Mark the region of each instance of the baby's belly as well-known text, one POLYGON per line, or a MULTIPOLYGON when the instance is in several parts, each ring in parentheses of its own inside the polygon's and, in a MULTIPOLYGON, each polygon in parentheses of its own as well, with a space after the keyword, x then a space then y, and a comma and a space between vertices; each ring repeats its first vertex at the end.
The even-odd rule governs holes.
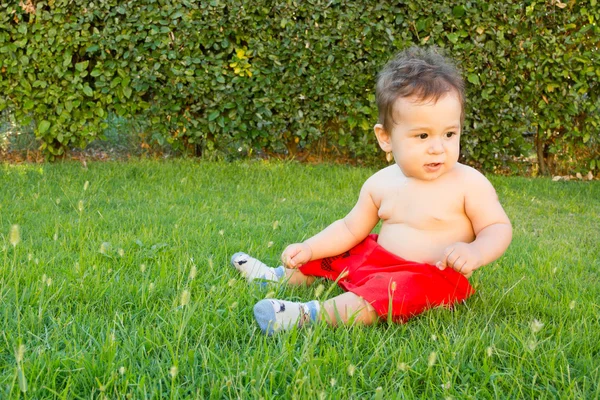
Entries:
POLYGON ((451 230, 424 230, 415 228, 405 224, 386 224, 384 223, 381 228, 378 239, 378 244, 388 251, 410 261, 425 263, 434 265, 442 259, 445 249, 450 245, 457 242, 464 242, 469 243, 473 241, 474 237, 471 227, 456 227, 451 230))

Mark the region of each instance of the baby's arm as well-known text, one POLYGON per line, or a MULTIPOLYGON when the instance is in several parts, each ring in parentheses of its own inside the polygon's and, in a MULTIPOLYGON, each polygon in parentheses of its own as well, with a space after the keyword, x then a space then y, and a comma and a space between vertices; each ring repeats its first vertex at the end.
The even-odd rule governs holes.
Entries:
POLYGON ((473 271, 482 266, 490 263, 499 258, 507 250, 512 238, 512 226, 498 199, 496 192, 490 182, 482 175, 473 169, 466 180, 467 184, 465 195, 465 211, 467 216, 471 221, 476 238, 472 243, 456 243, 446 248, 443 259, 436 264, 440 268, 450 267, 469 277, 473 271))
POLYGON ((282 255, 282 261, 287 268, 297 268, 311 260, 320 259, 341 254, 358 244, 369 234, 379 221, 378 209, 373 200, 372 193, 375 183, 373 179, 368 179, 362 188, 356 205, 345 217, 334 222, 322 231, 302 243, 297 243, 287 246, 282 255))

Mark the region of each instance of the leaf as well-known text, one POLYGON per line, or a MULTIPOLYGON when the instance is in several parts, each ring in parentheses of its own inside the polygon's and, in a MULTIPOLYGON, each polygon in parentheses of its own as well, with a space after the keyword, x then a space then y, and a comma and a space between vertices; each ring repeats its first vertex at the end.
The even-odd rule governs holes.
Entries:
POLYGON ((458 34, 456 33, 448 33, 450 34, 446 34, 451 43, 455 44, 458 40, 458 34))
POLYGON ((91 87, 87 85, 85 87, 84 85, 83 91, 87 96, 92 97, 93 95, 93 91, 91 87))
POLYGON ((50 128, 51 124, 49 121, 45 120, 44 120, 42 121, 41 121, 38 127, 38 130, 40 134, 42 134, 46 132, 50 128))
POLYGON ((70 52, 66 52, 64 56, 62 65, 63 67, 67 67, 71 65, 72 59, 72 55, 70 52))
POLYGON ((82 72, 87 69, 88 65, 89 65, 89 61, 85 61, 77 63, 76 64, 75 66, 77 71, 82 72))
POLYGON ((462 6, 455 6, 452 11, 453 15, 458 18, 460 18, 464 16, 466 12, 465 8, 462 6))
POLYGON ((214 111, 208 115, 208 121, 214 121, 220 114, 220 112, 218 111, 214 111))
POLYGON ((468 75, 467 78, 469 82, 475 85, 480 85, 480 82, 479 77, 476 73, 472 73, 468 75))
POLYGON ((87 50, 84 50, 88 53, 92 53, 98 50, 99 50, 99 46, 97 45, 92 45, 85 49, 87 50))

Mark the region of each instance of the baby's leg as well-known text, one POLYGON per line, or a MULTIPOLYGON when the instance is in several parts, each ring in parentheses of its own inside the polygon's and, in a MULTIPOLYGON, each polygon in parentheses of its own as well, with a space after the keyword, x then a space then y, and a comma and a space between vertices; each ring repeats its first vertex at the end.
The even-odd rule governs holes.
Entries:
POLYGON ((291 285, 304 285, 309 286, 315 281, 316 277, 308 275, 304 275, 302 272, 297 269, 285 269, 285 282, 291 285))
POLYGON ((316 300, 305 303, 273 299, 265 299, 258 302, 254 308, 255 318, 262 331, 268 335, 308 324, 324 318, 328 324, 335 326, 339 323, 353 323, 369 325, 375 322, 378 317, 373 307, 360 297, 352 293, 347 292, 321 304, 316 300))
POLYGON ((233 255, 231 259, 231 264, 250 282, 256 279, 267 281, 277 282, 282 280, 287 283, 293 285, 309 285, 314 282, 315 277, 305 275, 296 269, 287 269, 282 266, 275 268, 270 267, 245 253, 240 252, 233 255))
POLYGON ((231 259, 231 264, 250 282, 256 279, 259 279, 265 281, 278 281, 285 276, 285 268, 281 266, 274 268, 269 267, 260 261, 252 257, 245 253, 240 252, 233 255, 231 259))
POLYGON ((344 324, 353 323, 369 325, 377 321, 378 315, 373 307, 361 297, 351 292, 347 292, 326 301, 322 305, 324 311, 321 318, 325 318, 328 324, 335 326, 339 323, 344 324))

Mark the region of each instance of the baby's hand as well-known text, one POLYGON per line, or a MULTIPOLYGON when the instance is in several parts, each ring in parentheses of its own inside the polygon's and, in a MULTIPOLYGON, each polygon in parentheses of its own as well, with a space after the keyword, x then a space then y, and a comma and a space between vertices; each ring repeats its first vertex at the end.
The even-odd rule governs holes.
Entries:
POLYGON ((282 261, 284 265, 288 268, 296 268, 300 267, 310 261, 312 257, 312 250, 307 244, 303 243, 295 243, 287 246, 282 255, 282 261))
POLYGON ((447 267, 450 267, 465 276, 470 277, 473 271, 482 265, 482 257, 479 251, 475 247, 467 243, 460 242, 450 245, 445 249, 443 259, 435 264, 441 271, 447 267))

